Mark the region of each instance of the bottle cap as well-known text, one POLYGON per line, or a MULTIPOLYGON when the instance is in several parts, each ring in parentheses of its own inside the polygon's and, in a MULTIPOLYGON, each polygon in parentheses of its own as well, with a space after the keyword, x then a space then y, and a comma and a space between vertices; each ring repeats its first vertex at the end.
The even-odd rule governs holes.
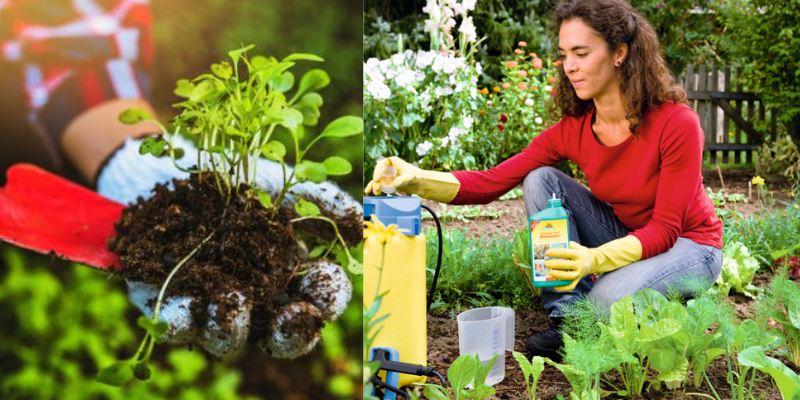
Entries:
POLYGON ((562 207, 562 200, 557 198, 555 193, 553 193, 553 197, 552 198, 548 200, 548 208, 553 208, 562 207))

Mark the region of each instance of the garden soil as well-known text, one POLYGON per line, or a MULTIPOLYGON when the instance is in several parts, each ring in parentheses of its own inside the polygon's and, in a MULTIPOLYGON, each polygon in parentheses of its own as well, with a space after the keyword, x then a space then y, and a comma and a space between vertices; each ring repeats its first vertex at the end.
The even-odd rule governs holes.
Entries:
MULTIPOLYGON (((459 355, 458 328, 457 321, 445 313, 430 313, 428 317, 427 326, 428 364, 444 375, 452 363, 459 355)), ((543 332, 549 328, 549 316, 542 308, 530 310, 515 310, 515 340, 514 349, 530 359, 532 356, 525 347, 525 342, 531 335, 543 332)), ((497 392, 490 400, 504 399, 528 399, 524 377, 517 361, 509 351, 505 353, 505 363, 506 375, 503 381, 493 386, 497 392)), ((547 364, 539 379, 536 391, 536 398, 543 400, 556 400, 558 395, 562 395, 566 400, 570 399, 571 386, 565 376, 557 369, 547 364)), ((682 390, 654 390, 629 398, 652 400, 661 399, 702 398, 690 393, 699 393, 713 397, 714 395, 705 383, 699 388, 689 387, 684 394, 682 390)), ((730 386, 726 383, 727 364, 722 356, 713 362, 707 371, 710 380, 721 399, 731 399, 730 386)), ((755 398, 763 400, 781 400, 780 392, 774 387, 768 374, 757 372, 754 387, 755 398)), ((728 298, 740 311, 740 318, 751 315, 752 300, 742 295, 733 294, 728 298)), ((766 287, 771 279, 771 274, 757 275, 753 283, 760 287, 766 287)), ((622 388, 622 382, 617 372, 613 371, 607 374, 607 379, 618 388, 622 388)), ((787 365, 791 364, 784 356, 777 357, 787 365)), ((606 383, 600 385, 606 390, 613 389, 606 383)), ((654 378, 655 374, 651 369, 649 377, 654 378)), ((619 396, 611 395, 607 399, 619 398, 619 396)), ((434 378, 432 383, 440 384, 434 378)), ((796 372, 800 369, 793 367, 796 372)))
MULTIPOLYGON (((205 327, 208 322, 208 304, 216 303, 218 319, 223 328, 232 321, 238 301, 228 295, 237 292, 243 295, 251 309, 250 340, 254 342, 264 336, 277 310, 283 305, 297 300, 296 282, 301 271, 302 251, 298 244, 298 234, 288 221, 295 216, 293 211, 286 208, 280 209, 273 220, 271 211, 262 207, 256 198, 244 195, 248 188, 240 187, 240 196, 234 196, 228 201, 217 191, 214 179, 209 174, 202 180, 195 174, 189 180, 173 181, 174 190, 160 184, 154 190, 155 194, 148 200, 140 198, 137 203, 125 209, 121 218, 115 226, 118 234, 109 241, 108 247, 119 256, 123 270, 119 273, 128 280, 140 281, 160 287, 173 268, 183 259, 199 246, 199 250, 183 265, 167 287, 166 296, 190 296, 194 299, 191 306, 193 322, 197 327, 205 327)), ((308 224, 300 228, 299 236, 333 237, 332 228, 308 224)), ((311 318, 295 329, 318 331, 324 322, 321 318, 311 318)))

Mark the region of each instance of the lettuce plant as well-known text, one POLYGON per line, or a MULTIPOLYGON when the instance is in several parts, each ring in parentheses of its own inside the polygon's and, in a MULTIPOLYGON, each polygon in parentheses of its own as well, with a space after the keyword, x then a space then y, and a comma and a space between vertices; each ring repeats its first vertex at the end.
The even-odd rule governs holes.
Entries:
POLYGON ((752 298, 756 298, 762 289, 758 288, 751 284, 755 274, 758 269, 758 262, 749 252, 746 246, 739 242, 726 243, 723 249, 723 262, 722 271, 716 282, 718 290, 725 295, 729 293, 731 289, 752 298))

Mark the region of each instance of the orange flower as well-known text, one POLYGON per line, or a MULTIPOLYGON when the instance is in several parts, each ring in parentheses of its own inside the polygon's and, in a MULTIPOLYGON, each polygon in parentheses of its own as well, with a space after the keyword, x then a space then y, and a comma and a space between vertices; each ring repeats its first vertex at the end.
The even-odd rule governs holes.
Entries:
POLYGON ((519 72, 519 75, 522 77, 527 77, 528 75, 527 71, 523 70, 519 72))
POLYGON ((537 57, 536 53, 529 53, 529 54, 532 58, 536 58, 537 57))
POLYGON ((539 58, 534 58, 533 62, 532 63, 533 67, 537 69, 542 69, 542 60, 539 58))
POLYGON ((518 44, 519 47, 526 47, 527 45, 527 43, 523 41, 520 41, 518 44))
POLYGON ((483 116, 486 114, 485 109, 484 111, 483 109, 479 111, 479 113, 482 117, 483 116))
POLYGON ((555 77, 551 77, 546 80, 549 82, 556 82, 556 78, 555 77))
POLYGON ((528 88, 527 84, 524 82, 520 82, 518 85, 519 89, 523 90, 527 90, 528 88))
POLYGON ((507 68, 513 68, 517 66, 518 64, 518 62, 516 61, 508 61, 506 64, 507 68))
POLYGON ((485 95, 489 94, 489 92, 488 88, 484 88, 480 90, 480 93, 485 95))
POLYGON ((499 92, 502 90, 498 87, 494 87, 493 89, 495 92, 499 92))
POLYGON ((532 85, 531 90, 536 90, 539 88, 537 86, 533 86, 532 85))
POLYGON ((506 83, 508 82, 504 83, 503 82, 502 87, 504 89, 508 89, 510 87, 510 83, 506 83))
POLYGON ((520 55, 524 53, 523 52, 522 50, 518 48, 519 49, 515 49, 514 51, 515 53, 520 55))

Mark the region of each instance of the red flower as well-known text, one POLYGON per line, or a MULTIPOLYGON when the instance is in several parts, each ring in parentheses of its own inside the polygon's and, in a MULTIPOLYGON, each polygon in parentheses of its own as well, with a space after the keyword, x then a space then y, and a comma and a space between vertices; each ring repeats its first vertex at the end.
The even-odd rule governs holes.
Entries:
POLYGON ((558 96, 557 95, 557 91, 555 89, 551 89, 550 94, 554 97, 558 96))
POLYGON ((533 67, 537 69, 542 69, 542 60, 539 58, 534 58, 533 62, 532 63, 533 67))
POLYGON ((560 66, 562 65, 562 61, 560 60, 556 61, 555 64, 556 66, 560 66))
POLYGON ((546 80, 549 82, 556 82, 556 78, 555 77, 551 77, 546 80))
POLYGON ((506 64, 507 68, 513 68, 517 66, 518 65, 518 61, 508 61, 506 64))
POLYGON ((519 89, 524 90, 526 90, 528 87, 526 83, 524 82, 520 82, 518 85, 519 89))
POLYGON ((508 118, 506 114, 504 113, 502 113, 500 119, 500 120, 502 123, 506 123, 508 120, 508 118))
POLYGON ((505 128, 503 124, 498 124, 497 126, 500 131, 503 131, 505 128))

